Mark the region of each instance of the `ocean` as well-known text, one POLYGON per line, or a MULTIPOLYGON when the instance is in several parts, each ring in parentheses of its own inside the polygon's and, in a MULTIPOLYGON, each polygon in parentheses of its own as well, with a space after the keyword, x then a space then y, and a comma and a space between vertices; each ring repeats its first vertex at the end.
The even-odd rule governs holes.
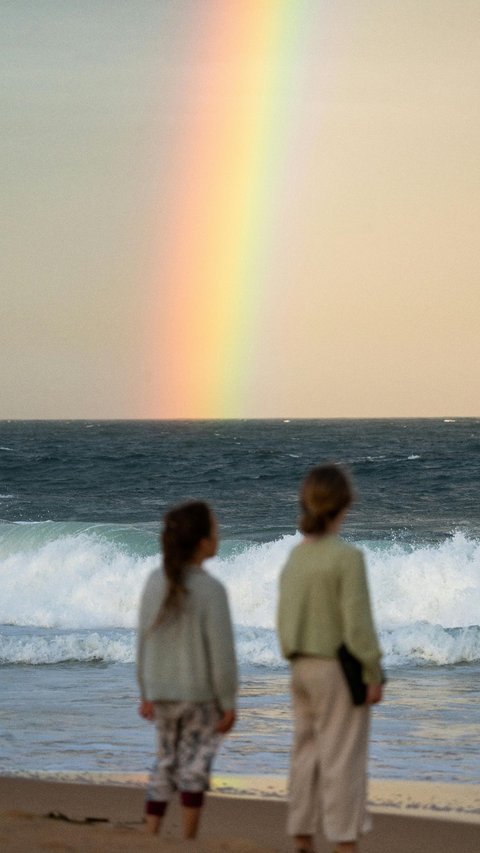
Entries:
POLYGON ((333 459, 350 467, 358 495, 342 534, 363 548, 388 679, 384 702, 373 710, 370 772, 373 777, 475 783, 480 765, 480 419, 417 420, 125 421, 0 422, 0 774, 145 774, 153 758, 154 729, 138 717, 134 664, 135 626, 139 596, 146 577, 159 564, 158 531, 163 511, 174 503, 198 496, 211 502, 220 522, 221 552, 207 567, 228 586, 241 671, 239 722, 218 753, 216 769, 218 773, 286 775, 292 726, 288 698, 288 668, 280 656, 274 630, 278 575, 292 545, 300 539, 296 526, 298 483, 312 465, 333 459))

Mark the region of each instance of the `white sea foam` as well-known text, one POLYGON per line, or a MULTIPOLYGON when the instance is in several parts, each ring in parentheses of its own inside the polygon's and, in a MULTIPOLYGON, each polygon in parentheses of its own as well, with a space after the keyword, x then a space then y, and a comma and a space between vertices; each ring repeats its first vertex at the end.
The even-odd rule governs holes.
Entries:
MULTIPOLYGON (((12 636, 7 627, 0 631, 0 664, 45 665, 64 663, 95 663, 99 662, 132 664, 135 658, 135 632, 110 630, 57 632, 53 630, 46 635, 40 635, 34 630, 17 629, 12 636)), ((405 627, 379 632, 386 668, 410 663, 438 665, 478 662, 480 658, 480 630, 477 626, 455 629, 445 629, 441 626, 424 623, 416 623, 405 627)), ((273 669, 286 669, 286 663, 281 657, 275 632, 271 629, 247 628, 236 626, 236 647, 240 664, 273 669)))
MULTIPOLYGON (((134 654, 134 636, 139 596, 147 575, 158 563, 157 556, 140 556, 118 538, 102 535, 101 526, 52 524, 5 525, 0 540, 0 625, 29 626, 33 629, 2 633, 0 660, 15 663, 52 663, 64 660, 130 662, 134 654)), ((480 660, 480 542, 459 533, 437 545, 410 546, 397 543, 365 543, 363 547, 367 562, 372 597, 388 665, 411 661, 441 664, 480 660)), ((279 572, 293 544, 300 539, 297 535, 258 545, 235 543, 209 564, 209 570, 223 581, 228 589, 241 661, 268 666, 281 666, 274 628, 279 572)))
POLYGON ((407 662, 425 663, 441 665, 480 661, 480 628, 476 626, 450 629, 446 629, 441 626, 423 622, 381 632, 381 641, 387 665, 403 664, 407 662))
POLYGON ((120 627, 132 628, 136 623, 136 613, 141 586, 147 574, 158 562, 156 557, 139 557, 127 552, 122 546, 111 542, 96 533, 82 532, 69 534, 65 532, 66 525, 58 525, 63 532, 55 539, 56 525, 42 525, 27 530, 20 540, 23 546, 20 550, 12 550, 12 536, 9 537, 9 553, 5 554, 5 543, 0 543, 0 580, 2 591, 0 603, 0 624, 27 625, 43 627, 81 628, 120 627))
POLYGON ((67 662, 95 662, 99 661, 129 663, 134 661, 135 648, 133 632, 119 634, 93 631, 91 632, 58 634, 53 632, 50 636, 38 636, 34 633, 11 636, 4 632, 0 632, 0 663, 37 665, 67 662))
POLYGON ((392 544, 381 547, 369 545, 364 548, 369 572, 371 590, 378 622, 385 629, 419 623, 439 624, 444 628, 465 627, 479 624, 480 602, 480 542, 459 533, 437 545, 409 546, 402 544, 392 544))

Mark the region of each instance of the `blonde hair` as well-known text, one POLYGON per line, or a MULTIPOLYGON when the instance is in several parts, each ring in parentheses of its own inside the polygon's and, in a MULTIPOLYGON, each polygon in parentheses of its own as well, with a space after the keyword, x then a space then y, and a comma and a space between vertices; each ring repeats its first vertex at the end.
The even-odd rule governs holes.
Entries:
POLYGON ((353 489, 348 475, 341 467, 335 464, 326 464, 312 469, 307 475, 300 488, 300 501, 301 513, 299 523, 300 530, 305 534, 321 534, 326 531, 330 522, 352 503, 354 496, 353 489))

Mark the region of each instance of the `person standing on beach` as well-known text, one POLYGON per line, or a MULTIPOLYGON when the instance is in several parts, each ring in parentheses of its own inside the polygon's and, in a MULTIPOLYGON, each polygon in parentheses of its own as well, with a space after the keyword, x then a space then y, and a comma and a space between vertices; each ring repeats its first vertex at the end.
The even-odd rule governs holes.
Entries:
POLYGON ((361 552, 341 539, 338 534, 353 497, 349 478, 339 466, 332 464, 317 467, 310 471, 302 485, 300 495, 301 514, 300 529, 305 537, 292 551, 281 574, 278 610, 278 631, 282 653, 291 663, 291 687, 295 729, 291 759, 289 785, 288 834, 293 837, 296 853, 312 853, 319 813, 323 814, 323 827, 326 838, 336 844, 335 853, 355 853, 359 836, 371 828, 366 808, 366 771, 370 705, 382 700, 381 654, 372 618, 364 561, 361 552), (342 643, 361 662, 363 682, 367 685, 365 704, 354 706, 337 654, 342 643))
POLYGON ((229 606, 224 586, 203 568, 203 561, 216 555, 218 546, 216 521, 208 505, 198 500, 171 509, 165 516, 161 537, 164 564, 148 577, 141 599, 137 646, 137 676, 141 697, 139 712, 144 719, 154 721, 157 729, 157 757, 149 778, 145 807, 147 831, 153 834, 158 832, 169 801, 175 790, 179 791, 183 809, 185 839, 195 838, 198 830, 204 793, 208 789, 211 763, 220 740, 234 725, 237 687, 237 670, 229 606))

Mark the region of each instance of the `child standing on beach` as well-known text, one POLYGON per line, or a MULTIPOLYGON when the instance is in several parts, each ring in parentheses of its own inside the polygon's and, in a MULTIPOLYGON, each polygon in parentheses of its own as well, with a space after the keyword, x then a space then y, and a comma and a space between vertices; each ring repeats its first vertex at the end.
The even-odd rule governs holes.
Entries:
POLYGON ((185 838, 195 838, 198 830, 204 791, 208 789, 211 764, 222 734, 226 734, 234 725, 237 676, 232 627, 225 587, 203 569, 203 561, 216 555, 218 543, 216 521, 207 504, 196 500, 176 507, 165 514, 161 539, 163 566, 152 573, 146 583, 141 600, 137 648, 137 676, 141 697, 139 712, 144 719, 155 721, 157 732, 157 757, 150 775, 145 806, 147 831, 157 834, 169 801, 175 790, 179 791, 183 808, 185 838))
POLYGON ((289 784, 288 834, 293 836, 296 853, 314 853, 314 838, 321 811, 325 837, 336 844, 335 853, 355 853, 359 836, 371 827, 366 808, 366 775, 370 706, 382 699, 381 653, 373 620, 363 556, 360 551, 340 538, 340 528, 353 498, 353 492, 348 476, 339 466, 331 464, 316 467, 309 472, 301 487, 300 498, 301 509, 300 528, 305 538, 294 547, 281 573, 278 612, 278 629, 282 652, 291 664, 291 687, 295 727, 289 784), (363 705, 354 705, 338 657, 338 650, 343 643, 360 664, 366 697, 363 705))

